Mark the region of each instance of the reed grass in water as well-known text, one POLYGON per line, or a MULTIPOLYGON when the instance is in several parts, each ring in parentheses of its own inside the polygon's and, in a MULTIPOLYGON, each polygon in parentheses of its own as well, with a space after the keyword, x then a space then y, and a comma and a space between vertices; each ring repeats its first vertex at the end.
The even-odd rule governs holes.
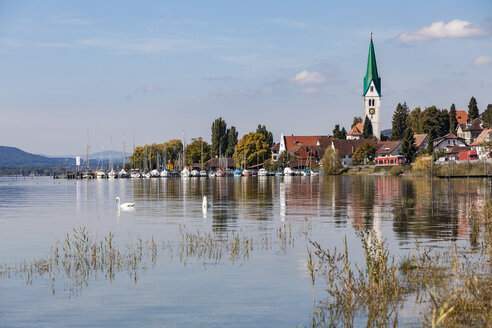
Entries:
POLYGON ((224 236, 217 236, 212 233, 198 231, 189 231, 186 226, 180 224, 177 240, 170 240, 160 243, 153 237, 147 240, 138 239, 121 247, 116 242, 115 235, 110 232, 102 239, 94 238, 85 227, 76 228, 61 241, 52 246, 46 257, 25 262, 12 266, 0 265, 0 277, 8 278, 15 277, 21 277, 28 286, 38 279, 47 278, 51 281, 51 290, 54 295, 58 287, 58 280, 63 280, 63 290, 67 291, 70 297, 79 295, 83 288, 88 286, 90 281, 102 277, 111 282, 120 274, 127 274, 136 284, 141 273, 156 265, 160 251, 167 250, 170 259, 177 258, 185 265, 191 260, 201 262, 205 265, 226 262, 233 264, 247 260, 254 249, 269 251, 276 249, 278 254, 282 254, 295 245, 295 238, 309 238, 312 228, 312 223, 306 221, 294 227, 291 223, 286 223, 279 226, 275 232, 265 236, 254 238, 245 236, 242 232, 232 232, 224 236))
MULTIPOLYGON (((358 235, 365 253, 365 265, 360 267, 350 262, 346 239, 342 250, 331 250, 323 249, 318 242, 311 242, 317 260, 313 270, 318 276, 326 281, 327 298, 317 303, 313 313, 312 326, 347 327, 359 326, 374 327, 391 327, 399 325, 399 313, 404 307, 418 309, 410 326, 435 327, 492 327, 492 274, 490 262, 492 258, 492 202, 482 210, 474 211, 472 226, 477 224, 481 242, 475 250, 459 249, 455 246, 443 251, 422 248, 417 244, 414 252, 397 261, 390 254, 384 240, 380 240, 369 230, 359 230, 358 235)), ((312 250, 308 248, 308 263, 312 263, 311 254, 312 250)))

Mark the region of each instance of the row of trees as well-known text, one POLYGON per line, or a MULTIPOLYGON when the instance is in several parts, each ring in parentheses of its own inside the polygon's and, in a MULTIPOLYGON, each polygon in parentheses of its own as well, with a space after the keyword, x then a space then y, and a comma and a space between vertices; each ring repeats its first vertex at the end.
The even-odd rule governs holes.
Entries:
MULTIPOLYGON (((258 125, 256 132, 252 132, 245 135, 238 142, 238 133, 234 125, 227 129, 227 123, 220 117, 212 123, 211 130, 211 145, 201 138, 193 138, 184 150, 186 165, 190 165, 193 163, 204 163, 214 157, 224 157, 235 158, 239 164, 249 166, 261 163, 266 159, 270 158, 273 144, 273 136, 272 132, 268 131, 265 125, 258 125)), ((131 168, 146 169, 150 170, 162 167, 167 163, 173 163, 177 162, 182 165, 183 144, 181 140, 176 139, 172 139, 164 143, 160 144, 152 143, 154 144, 136 147, 133 154, 129 156, 131 168)))

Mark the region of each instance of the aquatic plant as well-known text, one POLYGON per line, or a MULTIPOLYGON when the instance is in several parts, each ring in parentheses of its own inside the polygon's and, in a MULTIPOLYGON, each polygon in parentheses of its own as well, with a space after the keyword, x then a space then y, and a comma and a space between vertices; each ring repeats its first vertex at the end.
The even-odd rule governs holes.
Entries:
MULTIPOLYGON (((358 235, 365 253, 365 265, 360 267, 350 262, 346 240, 343 251, 323 249, 319 243, 310 241, 317 259, 314 271, 319 276, 325 279, 327 296, 325 300, 319 301, 314 312, 313 325, 335 327, 339 326, 352 327, 355 319, 366 321, 365 327, 385 327, 398 325, 400 309, 416 305, 420 312, 415 314, 415 318, 421 317, 420 325, 432 327, 489 327, 492 323, 492 276, 490 262, 492 254, 492 203, 488 203, 482 210, 474 210, 473 221, 483 227, 480 232, 483 241, 475 251, 465 248, 460 249, 455 245, 442 251, 428 248, 424 249, 417 243, 413 253, 405 256, 398 262, 390 254, 384 240, 379 240, 371 230, 359 230, 358 235), (411 305, 410 299, 416 303, 411 305)), ((312 263, 311 250, 308 249, 308 263, 312 263)), ((419 324, 415 321, 412 326, 419 324)))
POLYGON ((274 234, 256 238, 245 236, 242 231, 229 233, 225 235, 217 235, 208 232, 196 231, 189 231, 185 225, 179 225, 177 240, 170 240, 160 243, 153 237, 147 240, 140 238, 121 247, 115 242, 115 235, 111 232, 101 239, 93 237, 85 227, 76 228, 61 241, 52 246, 46 257, 29 261, 24 261, 14 266, 0 265, 0 277, 9 278, 16 276, 22 278, 26 285, 31 285, 35 280, 46 278, 51 282, 51 292, 55 294, 58 280, 63 279, 64 290, 68 292, 70 297, 79 295, 83 288, 88 286, 90 281, 102 276, 111 283, 118 274, 127 274, 135 284, 138 282, 140 274, 155 266, 159 257, 160 250, 166 250, 171 260, 176 257, 185 265, 191 260, 200 261, 205 265, 226 262, 233 264, 246 261, 254 249, 269 251, 276 246, 280 254, 285 254, 288 248, 294 246, 296 237, 309 238, 313 225, 308 219, 294 227, 291 222, 282 224, 276 229, 274 234))

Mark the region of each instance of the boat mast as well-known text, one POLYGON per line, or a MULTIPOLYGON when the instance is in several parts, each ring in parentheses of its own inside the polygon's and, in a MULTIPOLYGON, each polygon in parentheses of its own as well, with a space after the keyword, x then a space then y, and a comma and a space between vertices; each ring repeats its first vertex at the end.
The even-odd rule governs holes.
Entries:
POLYGON ((112 135, 110 138, 111 151, 110 162, 110 166, 112 172, 113 170, 113 152, 112 139, 112 135))
POLYGON ((90 169, 89 160, 89 129, 87 129, 87 137, 86 154, 86 163, 87 171, 91 170, 90 169))
POLYGON ((122 140, 123 146, 122 161, 122 169, 124 169, 125 159, 125 136, 123 136, 122 140))

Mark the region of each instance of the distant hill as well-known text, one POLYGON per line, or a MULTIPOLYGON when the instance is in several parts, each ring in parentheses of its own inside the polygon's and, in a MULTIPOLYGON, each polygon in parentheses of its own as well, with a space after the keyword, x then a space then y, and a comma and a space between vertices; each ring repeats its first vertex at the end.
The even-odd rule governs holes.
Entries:
POLYGON ((392 133, 392 129, 384 129, 386 130, 382 130, 381 133, 383 135, 389 138, 391 137, 392 133))
MULTIPOLYGON (((0 167, 12 167, 27 166, 50 167, 56 167, 62 165, 64 166, 66 162, 64 158, 51 158, 47 157, 26 152, 16 147, 0 146, 0 167)), ((67 165, 75 165, 75 159, 70 157, 67 161, 67 165)))

